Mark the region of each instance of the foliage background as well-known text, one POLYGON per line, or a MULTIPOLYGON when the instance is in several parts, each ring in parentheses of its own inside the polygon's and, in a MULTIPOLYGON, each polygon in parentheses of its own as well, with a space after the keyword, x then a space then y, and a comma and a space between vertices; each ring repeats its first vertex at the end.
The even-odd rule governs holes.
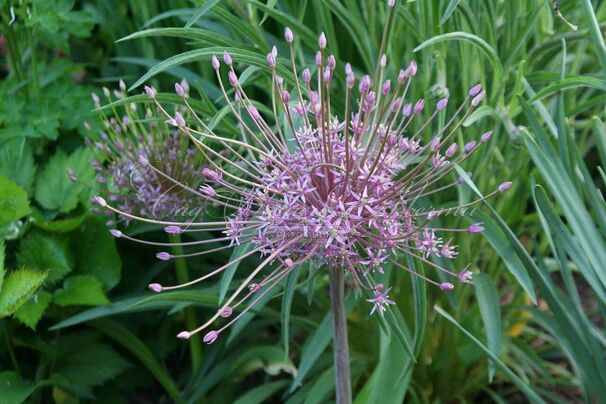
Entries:
MULTIPOLYGON (((134 87, 129 94, 139 95, 143 81, 169 94, 175 81, 187 78, 204 119, 212 120, 222 109, 209 58, 228 47, 241 70, 251 74, 246 85, 258 100, 267 99, 268 77, 262 70, 264 55, 274 43, 284 55, 283 26, 296 32, 299 62, 312 60, 317 35, 323 30, 341 68, 349 60, 358 73, 370 70, 375 62, 385 17, 385 2, 345 0, 263 1, 111 0, 0 0, 0 98, 0 234, 2 238, 0 276, 0 402, 172 402, 325 402, 333 387, 326 276, 317 276, 293 295, 281 292, 235 326, 228 338, 202 349, 201 366, 190 361, 190 346, 173 338, 183 327, 185 307, 193 307, 200 319, 213 312, 220 282, 189 290, 152 296, 145 287, 153 279, 172 280, 172 264, 153 260, 156 251, 113 239, 108 233, 104 218, 90 213, 90 188, 70 181, 65 171, 71 167, 84 183, 94 183, 91 148, 84 143, 84 121, 99 131, 101 126, 89 93, 117 88, 119 78, 134 87), (246 59, 240 49, 260 56, 246 59)), ((415 58, 420 66, 412 96, 435 100, 447 93, 454 104, 463 100, 470 85, 481 82, 490 98, 467 122, 458 136, 496 130, 488 150, 465 163, 479 192, 487 192, 506 179, 515 181, 512 190, 479 215, 488 228, 482 240, 460 237, 461 260, 480 272, 474 285, 445 295, 394 271, 389 271, 398 305, 394 328, 383 328, 353 294, 348 304, 355 402, 481 402, 601 400, 606 374, 604 321, 606 317, 606 213, 603 200, 606 130, 603 124, 606 95, 605 1, 416 0, 398 2, 391 40, 386 52, 394 69, 415 58), (398 339, 399 331, 412 344, 418 359, 413 365, 398 339), (558 12, 579 28, 575 32, 558 16, 558 12)), ((219 254, 188 262, 191 274, 202 273, 230 258, 219 254)), ((473 187, 461 187, 430 202, 441 205, 473 198, 473 187)), ((129 233, 160 241, 165 237, 156 227, 130 226, 129 233)), ((479 218, 447 217, 447 226, 463 226, 479 218)), ((235 276, 239 279, 256 261, 244 260, 235 276)))

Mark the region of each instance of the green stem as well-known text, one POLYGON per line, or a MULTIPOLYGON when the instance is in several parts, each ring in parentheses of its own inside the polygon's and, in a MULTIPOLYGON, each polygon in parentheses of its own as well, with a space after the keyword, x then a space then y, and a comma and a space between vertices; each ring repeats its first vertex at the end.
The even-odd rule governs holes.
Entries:
MULTIPOLYGON (((201 364, 202 352, 201 340, 195 336, 189 339, 190 351, 193 372, 196 372, 199 368, 201 364)), ((179 258, 174 258, 177 281, 180 283, 185 283, 189 281, 189 277, 186 260, 184 258, 178 257, 179 258)), ((196 328, 198 323, 196 314, 193 307, 189 307, 185 309, 185 324, 187 329, 191 330, 196 328)), ((184 255, 183 247, 179 245, 172 245, 172 255, 184 255)), ((171 236, 168 237, 172 243, 180 243, 182 238, 178 235, 171 236)))
POLYGON ((345 301, 344 290, 344 275, 343 270, 336 268, 329 268, 329 286, 332 314, 333 336, 333 354, 335 374, 335 382, 336 404, 350 404, 352 401, 350 368, 345 301))
POLYGON ((40 95, 40 88, 38 68, 37 57, 34 38, 34 33, 33 28, 29 30, 28 36, 31 56, 30 55, 31 61, 33 78, 34 92, 37 101, 40 101, 41 96, 40 95))
POLYGON ((7 348, 12 363, 15 371, 21 378, 21 371, 15 354, 14 351, 12 343, 12 337, 9 329, 9 325, 5 323, 4 331, 7 348))
POLYGON ((6 24, 2 24, 2 26, 9 54, 9 62, 12 71, 19 80, 23 80, 23 73, 20 60, 19 53, 16 48, 15 49, 16 44, 12 29, 6 24))
POLYGON ((588 25, 597 54, 602 68, 602 73, 606 79, 606 44, 603 36, 592 5, 590 0, 581 0, 585 13, 588 25))

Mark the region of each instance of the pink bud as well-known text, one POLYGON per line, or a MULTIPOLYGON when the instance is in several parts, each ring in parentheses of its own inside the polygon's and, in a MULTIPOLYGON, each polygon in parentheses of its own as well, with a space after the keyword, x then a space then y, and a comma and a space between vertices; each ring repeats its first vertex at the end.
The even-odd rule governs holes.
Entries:
POLYGON ((183 231, 179 226, 171 225, 164 227, 164 231, 168 234, 173 235, 177 235, 182 233, 183 231))
POLYGON ((402 110, 402 114, 405 118, 406 117, 410 116, 412 108, 412 104, 410 103, 406 103, 408 104, 405 104, 402 110))
POLYGON ((417 71, 417 65, 415 61, 411 61, 409 65, 406 70, 406 73, 407 77, 412 77, 416 75, 417 71))
POLYGON ((207 344, 212 344, 217 338, 219 334, 217 333, 219 332, 212 330, 214 331, 209 331, 203 338, 203 342, 205 342, 207 344))
POLYGON ((201 185, 199 188, 202 194, 209 196, 213 196, 216 195, 216 192, 211 186, 207 185, 201 185))
POLYGON ((114 237, 119 238, 122 236, 122 232, 119 230, 115 229, 111 229, 110 232, 114 237))
POLYGON ((466 153, 470 153, 474 149, 477 144, 477 142, 473 140, 466 144, 464 148, 465 152, 466 153))
POLYGON ((388 95, 391 89, 391 80, 386 80, 384 83, 382 88, 382 92, 384 96, 388 95))
POLYGON ((438 150, 439 150, 440 146, 440 137, 437 137, 437 136, 432 140, 431 147, 431 151, 434 152, 438 150))
POLYGON ((291 268, 294 264, 293 260, 290 258, 286 258, 284 261, 285 266, 289 268, 291 268))
POLYGON ((236 75, 234 71, 229 71, 228 76, 230 84, 234 87, 236 87, 238 84, 238 80, 236 75))
POLYGON ((317 66, 321 66, 322 64, 322 54, 319 50, 316 54, 315 58, 315 62, 317 66))
POLYGON ((334 70, 336 66, 336 60, 334 56, 332 55, 330 55, 327 60, 327 65, 330 70, 334 70))
POLYGON ((249 291, 254 293, 257 292, 261 288, 259 284, 253 283, 248 286, 249 290, 249 291))
POLYGON ((148 285, 148 288, 152 291, 156 293, 162 292, 163 288, 159 283, 152 283, 148 285))
POLYGON ((490 139, 493 133, 493 131, 489 131, 485 133, 481 136, 481 142, 484 143, 488 142, 490 139))
POLYGON ((309 68, 305 68, 302 73, 302 78, 305 83, 309 83, 311 79, 311 74, 309 68))
POLYGON ((225 51, 224 50, 223 58, 226 65, 231 66, 233 62, 231 56, 225 51))
POLYGON ((212 55, 211 59, 211 63, 212 67, 216 70, 218 70, 220 66, 220 63, 218 59, 215 55, 212 55))
POLYGON ((346 75, 352 74, 353 72, 352 68, 350 64, 351 63, 346 63, 344 68, 346 75))
POLYGON ((99 196, 95 196, 93 199, 95 203, 102 207, 106 207, 107 205, 106 200, 99 196))
POLYGON ((346 82, 347 88, 352 89, 355 83, 355 77, 353 73, 349 73, 348 75, 347 73, 346 82))
POLYGON ((281 99, 284 104, 288 104, 290 101, 290 93, 286 90, 285 90, 281 92, 281 99))
POLYGON ((320 49, 323 49, 322 50, 326 48, 327 42, 326 37, 324 32, 322 32, 319 37, 318 42, 318 46, 319 44, 320 49))
POLYGON ((383 54, 380 59, 380 65, 381 67, 385 67, 387 62, 387 58, 386 54, 383 54))
POLYGON ((443 282, 439 284, 440 289, 444 291, 451 291, 454 289, 454 285, 451 283, 447 282, 443 282))
POLYGON ((472 99, 471 104, 474 107, 478 106, 485 97, 485 93, 486 92, 482 91, 472 99))
POLYGON ((371 83, 370 82, 371 80, 369 75, 364 75, 361 80, 359 85, 359 89, 361 93, 363 93, 367 92, 370 88, 371 83))
POLYGON ((177 336, 177 338, 185 340, 189 339, 191 336, 191 334, 190 333, 186 331, 181 331, 177 336))
POLYGON ((471 97, 475 97, 476 96, 480 93, 481 89, 481 84, 476 84, 470 89, 468 93, 471 97))
POLYGON ((145 85, 144 90, 145 92, 148 97, 154 99, 155 97, 155 91, 152 87, 146 86, 145 85))
POLYGON ((462 283, 472 283, 472 279, 473 273, 470 271, 466 269, 464 269, 464 270, 458 273, 457 276, 458 280, 462 283))
POLYGON ((253 119, 256 121, 260 120, 261 118, 260 114, 256 107, 255 107, 252 105, 251 105, 247 107, 247 110, 252 119, 253 119))
POLYGON ((275 56, 271 53, 270 52, 267 56, 266 60, 269 67, 274 68, 276 65, 276 61, 275 56))
POLYGON ((126 91, 126 87, 125 83, 121 78, 119 81, 119 87, 121 91, 126 91))
POLYGON ((436 106, 437 111, 441 111, 445 109, 447 106, 448 102, 448 98, 444 98, 439 100, 436 106))
POLYGON ((233 308, 232 308, 228 306, 221 310, 219 314, 222 318, 226 318, 230 317, 233 313, 233 308))
POLYGON ((456 143, 452 143, 447 149, 445 154, 447 158, 451 158, 455 153, 457 149, 457 145, 456 143))
POLYGON ((486 229, 483 227, 481 222, 478 223, 475 223, 469 226, 468 231, 469 233, 473 234, 480 233, 486 229))
POLYGON ((402 69, 400 69, 397 80, 399 84, 403 83, 407 76, 405 71, 402 69))
POLYGON ((182 115, 178 112, 179 111, 175 112, 175 121, 178 127, 185 127, 186 125, 185 121, 182 115))
POLYGON ((422 112, 424 108, 425 104, 425 103, 424 99, 421 99, 416 102, 416 103, 413 110, 414 114, 418 114, 422 112))
POLYGON ((331 71, 327 66, 324 71, 323 78, 324 81, 327 82, 330 80, 331 75, 331 71))
POLYGON ((289 44, 293 42, 294 38, 293 32, 292 32, 290 28, 286 27, 285 30, 285 39, 289 44))
POLYGON ((166 261, 170 260, 171 256, 168 252, 160 252, 156 254, 156 258, 160 260, 166 261))
POLYGON ((500 192, 504 192, 510 189, 512 185, 512 182, 508 181, 503 183, 498 186, 498 191, 500 192))

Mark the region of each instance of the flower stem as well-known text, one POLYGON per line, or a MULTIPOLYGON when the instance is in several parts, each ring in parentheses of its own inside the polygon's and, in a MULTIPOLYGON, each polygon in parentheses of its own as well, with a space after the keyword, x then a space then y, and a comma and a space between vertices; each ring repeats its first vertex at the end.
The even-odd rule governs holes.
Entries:
MULTIPOLYGON (((193 337, 189 339, 190 351, 193 372, 196 372, 199 368, 201 364, 202 352, 201 342, 200 338, 193 337)), ((185 258, 179 257, 174 258, 177 281, 181 284, 188 282, 189 280, 187 265, 185 258)), ((185 308, 185 325, 188 330, 194 330, 197 326, 197 319, 195 311, 192 307, 185 308)), ((179 245, 173 245, 172 248, 173 255, 183 255, 183 247, 179 245)), ((181 237, 178 235, 172 235, 168 237, 172 243, 181 243, 181 237)))
POLYGON ((351 395, 351 384, 348 341, 346 312, 344 294, 344 274, 342 270, 338 268, 329 268, 329 285, 332 310, 333 340, 333 353, 335 373, 335 382, 336 404, 349 404, 352 402, 351 395))

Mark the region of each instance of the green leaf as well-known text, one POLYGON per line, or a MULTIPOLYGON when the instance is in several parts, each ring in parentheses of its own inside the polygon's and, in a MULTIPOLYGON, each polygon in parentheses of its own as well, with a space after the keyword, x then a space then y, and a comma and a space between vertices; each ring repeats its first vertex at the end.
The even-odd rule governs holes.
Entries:
POLYGON ((176 399, 180 394, 179 390, 174 381, 169 374, 156 359, 153 353, 138 337, 115 321, 107 319, 100 319, 92 322, 93 327, 110 337, 135 356, 150 372, 164 388, 171 398, 176 399))
POLYGON ((439 26, 440 25, 442 25, 448 20, 459 4, 461 0, 451 0, 448 5, 448 6, 445 11, 440 20, 439 26))
POLYGON ((44 291, 40 291, 32 296, 14 313, 14 317, 33 330, 35 330, 36 326, 50 303, 52 299, 52 295, 48 292, 44 291))
POLYGON ((11 315, 24 304, 27 300, 43 282, 46 277, 46 273, 40 272, 25 268, 21 268, 10 273, 6 278, 0 292, 0 317, 11 315))
POLYGON ((36 169, 34 161, 34 154, 31 146, 25 138, 16 138, 3 143, 0 149, 0 174, 12 180, 29 194, 31 193, 36 169))
POLYGON ((5 268, 4 264, 5 258, 5 247, 4 240, 3 240, 1 241, 0 242, 0 290, 1 292, 2 288, 6 271, 5 268))
MULTIPOLYGON (((474 281, 477 299, 487 336, 488 348, 496 357, 499 354, 501 341, 501 314, 499 308, 499 301, 496 288, 492 280, 488 275, 482 273, 474 275, 474 281)), ((496 367, 494 361, 489 361, 489 382, 492 383, 496 367)))
POLYGON ((104 343, 96 342, 77 343, 77 338, 74 344, 68 348, 67 352, 61 354, 53 370, 68 379, 73 385, 86 388, 100 385, 115 377, 131 365, 110 346, 104 343))
POLYGON ((0 176, 0 227, 22 218, 30 212, 30 207, 26 191, 16 184, 3 176, 0 176))
POLYGON ((282 336, 285 354, 288 358, 289 351, 290 332, 290 316, 293 298, 297 286, 297 282, 303 265, 300 264, 295 267, 287 277, 282 300, 281 317, 281 322, 282 336))
POLYGON ((263 384, 247 391, 236 400, 232 404, 259 404, 268 402, 268 399, 288 384, 288 380, 282 380, 263 384))
POLYGON ((194 13, 188 21, 185 26, 185 28, 189 28, 190 27, 198 21, 202 16, 220 2, 218 1, 220 0, 207 0, 199 7, 198 7, 194 13))
POLYGON ((91 164, 93 157, 93 153, 91 149, 87 148, 80 148, 69 156, 62 151, 59 151, 53 155, 40 174, 37 178, 35 196, 36 200, 45 208, 49 210, 57 210, 62 213, 67 213, 77 206, 79 199, 79 195, 84 188, 82 184, 71 182, 66 170, 71 169, 76 177, 83 183, 87 183, 92 181, 94 177, 94 172, 91 164))
POLYGON ((60 236, 48 234, 38 230, 34 230, 27 233, 26 237, 20 242, 16 257, 19 264, 23 266, 41 271, 48 271, 48 276, 46 281, 51 283, 63 279, 65 275, 72 271, 74 264, 74 259, 71 251, 68 247, 67 240, 60 236))
MULTIPOLYGON (((234 275, 237 269, 242 261, 240 260, 231 265, 226 269, 225 269, 221 278, 220 284, 218 304, 222 304, 228 291, 232 281, 234 275)), ((240 259, 245 255, 251 252, 254 246, 254 243, 242 243, 234 247, 232 253, 228 262, 233 262, 240 259)), ((250 230, 244 232, 246 233, 256 232, 256 229, 252 229, 250 230)))
POLYGON ((76 272, 93 276, 101 282, 106 290, 110 290, 119 282, 121 275, 121 260, 116 248, 115 239, 109 232, 102 218, 97 216, 90 216, 72 235, 72 245, 76 253, 75 261, 76 263, 76 272))
POLYGON ((462 332, 493 360, 496 365, 512 383, 516 385, 525 396, 533 403, 545 403, 545 401, 528 385, 513 372, 488 348, 484 345, 474 336, 457 322, 453 317, 438 306, 434 306, 434 310, 443 317, 458 328, 462 332))
POLYGON ((94 306, 108 304, 109 302, 103 291, 103 285, 98 279, 90 275, 77 275, 66 279, 62 289, 55 290, 54 297, 54 302, 60 306, 85 305, 90 305, 94 306))
POLYGON ((0 396, 2 404, 20 404, 26 401, 29 396, 34 392, 37 386, 33 382, 21 380, 21 379, 17 373, 13 371, 2 371, 0 374, 0 396))
POLYGON ((577 76, 579 77, 570 77, 557 82, 551 83, 534 95, 528 102, 531 103, 535 102, 543 98, 559 93, 560 91, 582 87, 592 88, 604 91, 606 91, 606 80, 589 77, 577 76))

